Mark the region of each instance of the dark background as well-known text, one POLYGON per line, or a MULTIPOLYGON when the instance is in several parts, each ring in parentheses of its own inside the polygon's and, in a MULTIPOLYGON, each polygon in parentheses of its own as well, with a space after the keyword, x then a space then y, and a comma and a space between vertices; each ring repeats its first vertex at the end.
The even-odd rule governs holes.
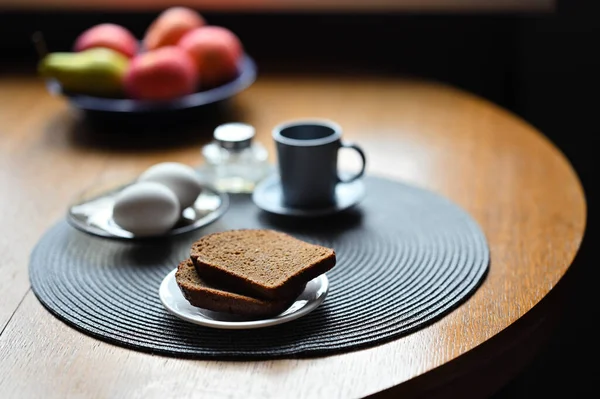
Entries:
MULTIPOLYGON (((592 171, 595 164, 595 136, 600 133, 596 119, 599 113, 600 27, 600 0, 558 2, 558 12, 533 15, 500 14, 336 13, 232 13, 201 12, 213 24, 227 26, 240 36, 247 51, 258 61, 259 73, 292 71, 306 73, 372 73, 413 75, 446 82, 483 96, 517 114, 539 129, 564 152, 581 178, 588 202, 588 227, 581 251, 569 273, 569 302, 564 320, 548 347, 522 375, 498 393, 497 398, 526 398, 550 395, 587 396, 594 392, 594 369, 584 363, 597 363, 596 334, 592 326, 598 314, 598 301, 594 294, 596 261, 592 260, 591 248, 596 238, 594 179, 592 171)), ((34 73, 37 56, 31 43, 31 33, 42 31, 50 51, 69 50, 75 36, 91 25, 108 21, 125 25, 140 38, 156 12, 0 11, 0 73, 34 73)))

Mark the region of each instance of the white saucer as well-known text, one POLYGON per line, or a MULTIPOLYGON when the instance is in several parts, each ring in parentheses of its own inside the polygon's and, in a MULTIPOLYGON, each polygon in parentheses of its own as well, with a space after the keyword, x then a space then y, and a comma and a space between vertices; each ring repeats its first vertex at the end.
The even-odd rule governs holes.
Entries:
POLYGON ((280 181, 278 175, 272 175, 257 185, 252 195, 253 202, 260 208, 265 211, 279 215, 303 217, 319 217, 334 214, 348 209, 359 203, 365 197, 365 189, 364 182, 360 179, 350 183, 339 183, 336 187, 335 200, 335 204, 329 207, 308 209, 302 208, 293 208, 284 204, 280 181))
POLYGON ((192 323, 208 327, 223 329, 249 329, 267 327, 295 320, 309 313, 315 309, 325 300, 329 287, 329 282, 327 276, 323 274, 310 281, 305 289, 297 299, 286 311, 279 315, 268 319, 249 319, 230 314, 212 311, 192 306, 183 296, 175 280, 176 268, 165 277, 160 286, 159 293, 161 301, 169 313, 179 318, 192 323))

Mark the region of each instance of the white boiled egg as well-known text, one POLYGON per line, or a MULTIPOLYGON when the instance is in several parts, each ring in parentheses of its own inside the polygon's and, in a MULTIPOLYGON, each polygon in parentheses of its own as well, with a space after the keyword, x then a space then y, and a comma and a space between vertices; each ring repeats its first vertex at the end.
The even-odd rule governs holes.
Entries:
POLYGON ((191 167, 187 165, 175 162, 164 162, 155 165, 149 168, 138 177, 138 181, 143 182, 156 182, 164 185, 173 191, 177 197, 179 201, 181 211, 193 205, 202 190, 202 185, 198 173, 191 167))
POLYGON ((160 235, 173 228, 179 219, 181 213, 178 198, 170 189, 161 184, 153 182, 137 182, 125 188, 116 195, 113 210, 113 220, 119 226, 135 235, 142 236, 160 235))

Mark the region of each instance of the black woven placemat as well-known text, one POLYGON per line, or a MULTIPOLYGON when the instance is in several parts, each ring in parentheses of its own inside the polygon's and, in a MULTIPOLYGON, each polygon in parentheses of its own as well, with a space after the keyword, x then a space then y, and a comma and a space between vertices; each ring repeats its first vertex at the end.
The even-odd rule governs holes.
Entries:
POLYGON ((313 220, 284 219, 271 216, 257 209, 248 195, 234 195, 231 199, 231 208, 221 219, 199 231, 167 240, 136 243, 99 238, 80 232, 62 220, 46 233, 33 251, 30 261, 30 277, 33 291, 45 307, 66 323, 90 335, 129 348, 181 357, 212 358, 269 358, 317 356, 375 345, 409 333, 444 315, 467 298, 481 282, 487 272, 489 253, 485 238, 477 225, 466 212, 442 197, 427 191, 385 179, 370 177, 366 179, 368 195, 356 209, 329 218, 313 220), (253 330, 219 330, 187 323, 167 313, 158 298, 158 288, 165 275, 176 267, 177 263, 188 256, 191 243, 204 234, 236 228, 271 228, 287 232, 302 239, 332 247, 336 250, 338 263, 328 274, 331 285, 326 301, 313 312, 297 320, 276 326, 253 330))

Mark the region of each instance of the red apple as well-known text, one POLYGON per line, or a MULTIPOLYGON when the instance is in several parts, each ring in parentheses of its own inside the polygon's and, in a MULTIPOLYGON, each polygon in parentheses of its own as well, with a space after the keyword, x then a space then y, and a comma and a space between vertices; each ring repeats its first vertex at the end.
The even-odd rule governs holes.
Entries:
POLYGON ((131 97, 137 99, 162 100, 170 100, 194 92, 198 82, 198 74, 194 63, 188 54, 180 48, 175 46, 167 46, 140 54, 133 58, 124 80, 125 91, 131 97))
POLYGON ((241 42, 235 34, 226 28, 217 26, 205 26, 193 30, 184 35, 177 45, 189 54, 196 64, 202 85, 206 87, 211 87, 219 85, 231 80, 237 76, 239 62, 243 54, 243 48, 241 42))
POLYGON ((205 20, 199 13, 192 9, 178 6, 169 8, 162 12, 152 23, 148 28, 144 37, 144 45, 147 50, 152 50, 163 46, 176 45, 183 35, 194 29, 205 25, 205 20))
POLYGON ((102 47, 111 49, 120 53, 128 57, 133 57, 138 51, 138 41, 130 31, 119 25, 108 23, 104 23, 92 27, 81 33, 76 40, 74 47, 74 51, 78 52, 92 48, 102 47))

